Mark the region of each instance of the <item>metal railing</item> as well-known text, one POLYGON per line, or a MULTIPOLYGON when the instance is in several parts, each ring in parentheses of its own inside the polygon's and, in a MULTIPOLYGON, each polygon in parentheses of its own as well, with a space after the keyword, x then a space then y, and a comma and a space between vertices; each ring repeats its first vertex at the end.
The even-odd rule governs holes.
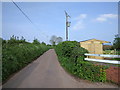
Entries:
MULTIPOLYGON (((107 60, 99 59, 89 58, 85 58, 86 61, 91 61, 98 62, 107 63, 116 64, 120 64, 120 61, 114 60, 107 60)), ((97 56, 101 57, 114 58, 120 58, 120 55, 113 55, 101 54, 89 54, 87 53, 83 55, 88 56, 95 56, 99 57, 97 56)))

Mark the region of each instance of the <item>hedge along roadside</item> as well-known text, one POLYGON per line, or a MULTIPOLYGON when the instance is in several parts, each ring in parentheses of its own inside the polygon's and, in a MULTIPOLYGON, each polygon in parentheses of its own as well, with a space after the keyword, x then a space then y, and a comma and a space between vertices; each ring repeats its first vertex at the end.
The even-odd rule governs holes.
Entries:
POLYGON ((85 49, 81 47, 80 46, 78 42, 74 41, 64 41, 66 42, 59 43, 55 48, 55 50, 58 56, 59 61, 64 68, 69 72, 75 75, 76 76, 80 77, 80 78, 89 80, 94 81, 105 82, 106 80, 106 71, 105 73, 106 68, 105 66, 95 65, 90 62, 86 61, 84 61, 85 55, 84 57, 84 53, 85 53, 89 52, 85 49))
POLYGON ((2 80, 3 82, 12 74, 16 72, 24 67, 34 60, 39 56, 41 55, 46 51, 50 49, 50 47, 46 45, 38 44, 25 43, 22 43, 18 44, 11 44, 13 45, 9 44, 4 44, 2 47, 3 51, 2 49, 2 80))

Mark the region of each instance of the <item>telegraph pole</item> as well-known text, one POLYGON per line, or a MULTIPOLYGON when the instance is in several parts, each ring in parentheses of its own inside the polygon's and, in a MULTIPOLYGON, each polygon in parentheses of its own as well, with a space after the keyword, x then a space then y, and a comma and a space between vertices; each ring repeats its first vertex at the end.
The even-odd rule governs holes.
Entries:
POLYGON ((68 21, 68 17, 69 19, 70 17, 65 10, 66 20, 66 41, 68 41, 68 27, 70 27, 70 23, 72 23, 68 21))

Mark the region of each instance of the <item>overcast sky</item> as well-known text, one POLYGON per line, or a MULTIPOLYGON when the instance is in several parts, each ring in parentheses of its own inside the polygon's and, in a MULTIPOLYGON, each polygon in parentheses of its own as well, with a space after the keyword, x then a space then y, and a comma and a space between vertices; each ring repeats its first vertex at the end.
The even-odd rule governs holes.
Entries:
POLYGON ((11 35, 20 36, 18 37, 24 36, 26 40, 32 42, 33 39, 36 38, 41 42, 44 41, 45 43, 49 43, 50 37, 53 35, 59 36, 63 38, 64 41, 65 39, 65 15, 64 10, 66 10, 71 17, 69 20, 71 21, 71 26, 69 29, 69 40, 72 40, 81 41, 94 38, 96 39, 108 41, 113 42, 114 38, 115 35, 118 34, 118 3, 116 2, 74 2, 76 3, 70 2, 57 2, 59 3, 51 2, 44 2, 46 3, 40 2, 16 2, 16 3, 27 15, 32 21, 34 24, 34 25, 30 23, 30 22, 19 10, 12 2, 4 2, 2 7, 2 11, 3 17, 2 16, 3 22, 2 37, 5 39, 9 39, 11 35))

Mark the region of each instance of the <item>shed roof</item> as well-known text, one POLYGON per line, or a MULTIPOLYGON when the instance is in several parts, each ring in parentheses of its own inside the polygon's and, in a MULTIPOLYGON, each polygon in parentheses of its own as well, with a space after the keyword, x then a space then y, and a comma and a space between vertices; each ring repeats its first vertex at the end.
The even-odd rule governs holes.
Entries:
POLYGON ((96 39, 87 39, 89 40, 79 41, 81 42, 85 42, 94 41, 98 41, 102 43, 111 43, 109 41, 105 41, 96 39))

